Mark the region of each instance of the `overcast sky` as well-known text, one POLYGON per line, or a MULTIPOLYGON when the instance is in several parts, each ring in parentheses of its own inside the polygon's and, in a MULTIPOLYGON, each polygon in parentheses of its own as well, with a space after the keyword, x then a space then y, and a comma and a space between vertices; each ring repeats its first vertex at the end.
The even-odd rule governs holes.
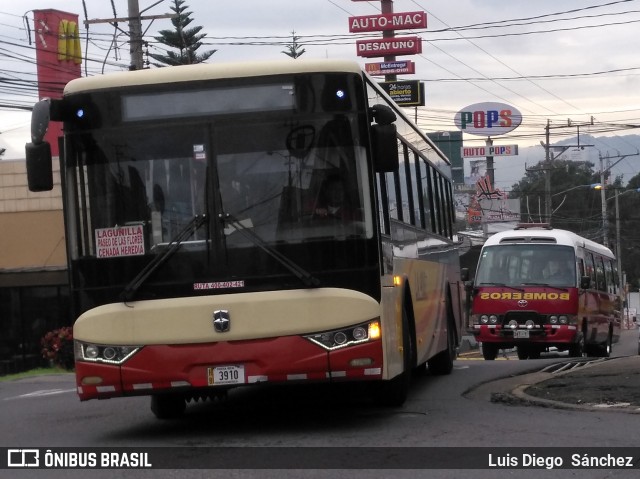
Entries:
MULTIPOLYGON (((422 54, 402 57, 416 62, 416 73, 402 78, 425 81, 427 105, 418 109, 419 124, 427 131, 455 130, 454 114, 472 103, 495 101, 514 105, 523 114, 523 124, 511 133, 495 139, 496 144, 533 145, 544 139, 544 127, 549 119, 553 128, 552 143, 576 134, 577 128, 559 128, 569 122, 581 124, 580 133, 622 135, 637 132, 623 129, 622 124, 640 125, 640 71, 639 44, 640 0, 394 0, 394 12, 427 11, 428 29, 417 32, 399 31, 395 35, 419 35, 423 40, 422 54), (587 125, 593 116, 594 126, 587 125)), ((201 50, 218 49, 208 62, 287 58, 282 53, 294 30, 305 53, 301 58, 345 58, 357 60, 363 65, 383 59, 364 59, 356 55, 355 39, 374 38, 379 34, 349 34, 349 17, 380 13, 380 2, 341 0, 240 0, 234 1, 186 0, 194 26, 203 26, 207 44, 201 50)), ((33 10, 53 8, 79 14, 81 23, 85 18, 83 2, 79 0, 25 0, 21 2, 3 1, 0 5, 0 78, 34 80, 35 64, 13 58, 16 54, 34 58, 24 17, 33 30, 33 10)), ((87 67, 89 74, 125 69, 130 62, 125 34, 119 33, 116 38, 117 49, 110 48, 115 29, 110 24, 91 24, 89 31, 89 45, 85 52, 85 27, 81 28, 83 52, 92 60, 87 67)), ((6 159, 23 157, 23 146, 29 139, 29 114, 0 108, 0 147, 7 148, 6 159)), ((113 18, 112 2, 118 17, 127 17, 127 0, 85 0, 88 19, 113 18)), ((151 41, 150 51, 163 53, 152 41, 159 30, 173 28, 169 20, 143 21, 146 38, 151 41)), ((29 92, 27 97, 18 97, 0 82, 0 103, 30 104, 38 100, 36 91, 29 92)), ((166 0, 150 8, 156 0, 139 0, 143 16, 170 13, 171 0, 166 0)), ((465 135, 465 147, 484 143, 484 137, 465 135)), ((119 27, 126 32, 126 22, 119 27)))

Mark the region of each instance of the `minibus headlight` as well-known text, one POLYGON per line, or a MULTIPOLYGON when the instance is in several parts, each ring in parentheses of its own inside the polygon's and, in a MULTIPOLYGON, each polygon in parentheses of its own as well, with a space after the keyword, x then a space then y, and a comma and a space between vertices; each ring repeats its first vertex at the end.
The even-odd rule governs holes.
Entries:
POLYGON ((139 346, 126 346, 104 345, 83 342, 78 340, 74 340, 74 355, 76 361, 94 362, 119 365, 125 362, 142 348, 139 346))
POLYGON ((358 325, 353 327, 343 328, 336 330, 322 332, 308 335, 304 335, 305 338, 327 350, 339 349, 353 345, 375 340, 380 338, 380 322, 376 320, 367 323, 358 325))

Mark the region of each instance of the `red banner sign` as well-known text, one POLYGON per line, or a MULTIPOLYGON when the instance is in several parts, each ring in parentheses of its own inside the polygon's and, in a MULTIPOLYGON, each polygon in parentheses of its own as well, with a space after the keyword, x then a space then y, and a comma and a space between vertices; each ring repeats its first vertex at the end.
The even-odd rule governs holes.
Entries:
POLYGON ((368 40, 360 40, 356 41, 357 55, 363 57, 375 57, 391 55, 406 55, 422 53, 422 42, 420 37, 395 37, 395 38, 368 40))
MULTIPOLYGON (((34 21, 36 57, 39 97, 58 99, 62 97, 64 86, 71 80, 81 76, 81 60, 80 41, 78 27, 78 15, 52 9, 46 10, 34 10, 34 21)), ((62 135, 62 123, 54 122, 49 125, 45 139, 51 144, 52 154, 58 156, 58 137, 62 135)))
POLYGON ((385 14, 365 16, 349 17, 349 32, 354 33, 396 30, 406 29, 423 28, 427 28, 427 16, 425 12, 415 11, 417 12, 412 12, 385 14))

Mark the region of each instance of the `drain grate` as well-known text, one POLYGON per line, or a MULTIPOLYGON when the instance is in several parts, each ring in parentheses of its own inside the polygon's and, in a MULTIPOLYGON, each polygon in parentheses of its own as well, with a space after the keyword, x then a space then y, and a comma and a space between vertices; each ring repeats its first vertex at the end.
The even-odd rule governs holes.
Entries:
POLYGON ((591 366, 589 365, 600 363, 609 359, 610 358, 600 358, 593 360, 588 359, 582 360, 578 360, 566 362, 552 364, 542 369, 541 372, 546 372, 551 374, 574 370, 582 367, 591 366))

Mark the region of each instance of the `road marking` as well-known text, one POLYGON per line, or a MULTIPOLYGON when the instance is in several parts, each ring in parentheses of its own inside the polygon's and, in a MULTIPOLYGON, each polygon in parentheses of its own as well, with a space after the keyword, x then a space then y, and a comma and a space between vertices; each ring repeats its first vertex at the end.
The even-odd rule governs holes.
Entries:
POLYGON ((5 401, 10 400, 27 398, 40 397, 44 397, 54 395, 63 394, 76 391, 75 387, 74 389, 56 389, 38 390, 33 392, 11 397, 4 398, 5 401))

